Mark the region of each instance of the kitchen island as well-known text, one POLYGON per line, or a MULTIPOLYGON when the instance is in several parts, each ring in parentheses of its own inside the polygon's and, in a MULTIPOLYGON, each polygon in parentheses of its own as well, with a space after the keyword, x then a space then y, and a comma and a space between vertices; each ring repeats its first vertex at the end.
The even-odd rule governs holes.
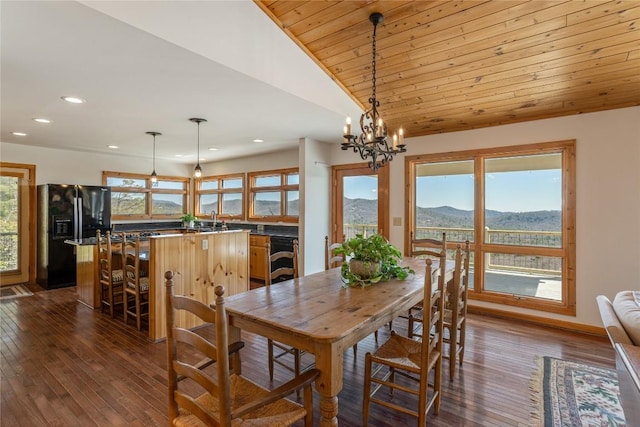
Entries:
MULTIPOLYGON (((174 273, 175 293, 189 296, 207 304, 214 300, 213 286, 220 284, 224 286, 228 296, 249 290, 249 230, 231 230, 196 233, 155 235, 145 237, 148 248, 148 255, 150 282, 149 303, 149 338, 155 342, 166 337, 164 273, 171 269, 174 273)), ((95 237, 78 240, 69 240, 65 243, 75 245, 76 253, 78 300, 91 308, 100 308, 100 286, 98 278, 97 249, 95 237)), ((182 319, 182 326, 191 328, 197 326, 192 319, 182 319)), ((116 249, 120 251, 119 244, 116 249)))

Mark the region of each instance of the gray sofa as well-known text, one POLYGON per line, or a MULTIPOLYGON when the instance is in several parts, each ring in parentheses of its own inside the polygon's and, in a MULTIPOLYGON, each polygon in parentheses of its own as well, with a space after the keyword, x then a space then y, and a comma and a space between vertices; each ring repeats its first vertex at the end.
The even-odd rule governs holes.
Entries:
POLYGON ((621 352, 625 353, 627 359, 633 358, 637 367, 640 362, 640 352, 635 350, 640 348, 640 291, 624 291, 618 293, 612 303, 605 295, 598 295, 597 301, 602 320, 610 340, 616 352, 616 365, 619 382, 622 407, 629 427, 640 427, 640 383, 638 376, 637 368, 633 368, 627 363, 622 363, 621 352), (623 350, 623 345, 630 346, 623 350))
POLYGON ((617 294, 612 303, 606 296, 602 295, 597 296, 597 301, 601 317, 605 328, 612 344, 621 343, 630 344, 640 346, 640 291, 622 291, 617 294))

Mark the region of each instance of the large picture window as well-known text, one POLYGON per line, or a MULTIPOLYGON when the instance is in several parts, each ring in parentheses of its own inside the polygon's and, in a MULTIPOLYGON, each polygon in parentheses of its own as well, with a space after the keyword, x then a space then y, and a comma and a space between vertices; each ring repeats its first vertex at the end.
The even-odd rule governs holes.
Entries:
POLYGON ((575 315, 575 141, 567 141, 473 151, 408 157, 406 161, 407 171, 407 215, 409 227, 406 242, 411 236, 440 238, 445 231, 450 249, 468 239, 472 247, 472 269, 470 277, 471 298, 559 313, 575 315))
POLYGON ((188 212, 187 204, 189 192, 189 179, 180 177, 158 177, 157 183, 153 184, 149 176, 145 175, 103 171, 103 185, 110 186, 112 191, 112 218, 116 220, 128 219, 177 218, 188 212))
POLYGON ((249 220, 273 221, 297 222, 299 213, 299 177, 298 168, 293 169, 288 169, 256 172, 248 174, 249 189, 249 220))
POLYGON ((204 177, 196 183, 196 215, 202 217, 210 217, 212 212, 216 214, 218 218, 231 219, 245 219, 244 210, 244 174, 204 177))

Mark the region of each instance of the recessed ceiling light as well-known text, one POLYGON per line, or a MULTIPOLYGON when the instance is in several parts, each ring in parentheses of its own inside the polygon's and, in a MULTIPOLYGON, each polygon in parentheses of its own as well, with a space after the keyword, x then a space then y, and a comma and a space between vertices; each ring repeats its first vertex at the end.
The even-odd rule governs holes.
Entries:
POLYGON ((120 147, 116 145, 108 145, 107 147, 111 149, 117 149, 120 147))
POLYGON ((22 132, 12 132, 13 135, 18 136, 27 136, 27 134, 22 132))
POLYGON ((209 147, 208 150, 211 151, 216 151, 219 149, 215 147, 209 147))
POLYGON ((83 99, 78 97, 70 96, 64 96, 60 98, 67 102, 77 104, 81 104, 87 102, 83 99))
POLYGON ((48 124, 52 122, 51 120, 44 118, 33 118, 32 120, 37 122, 40 123, 48 124))
POLYGON ((254 139, 253 142, 257 143, 261 143, 265 141, 262 139, 254 139))
POLYGON ((181 154, 177 154, 174 156, 179 157, 183 157, 183 155, 181 154))

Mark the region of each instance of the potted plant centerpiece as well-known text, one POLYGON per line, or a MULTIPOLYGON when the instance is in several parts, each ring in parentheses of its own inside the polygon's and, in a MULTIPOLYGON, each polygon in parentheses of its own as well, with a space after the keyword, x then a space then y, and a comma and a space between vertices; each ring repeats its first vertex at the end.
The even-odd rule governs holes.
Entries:
POLYGON ((180 218, 184 227, 193 228, 196 220, 198 218, 190 213, 187 213, 180 218))
POLYGON ((352 287, 359 286, 364 287, 393 278, 405 279, 409 274, 415 272, 409 267, 402 267, 397 264, 402 258, 401 251, 386 240, 385 236, 374 234, 364 238, 362 234, 356 234, 356 236, 345 241, 334 253, 343 255, 345 259, 341 267, 341 274, 347 286, 352 287))

